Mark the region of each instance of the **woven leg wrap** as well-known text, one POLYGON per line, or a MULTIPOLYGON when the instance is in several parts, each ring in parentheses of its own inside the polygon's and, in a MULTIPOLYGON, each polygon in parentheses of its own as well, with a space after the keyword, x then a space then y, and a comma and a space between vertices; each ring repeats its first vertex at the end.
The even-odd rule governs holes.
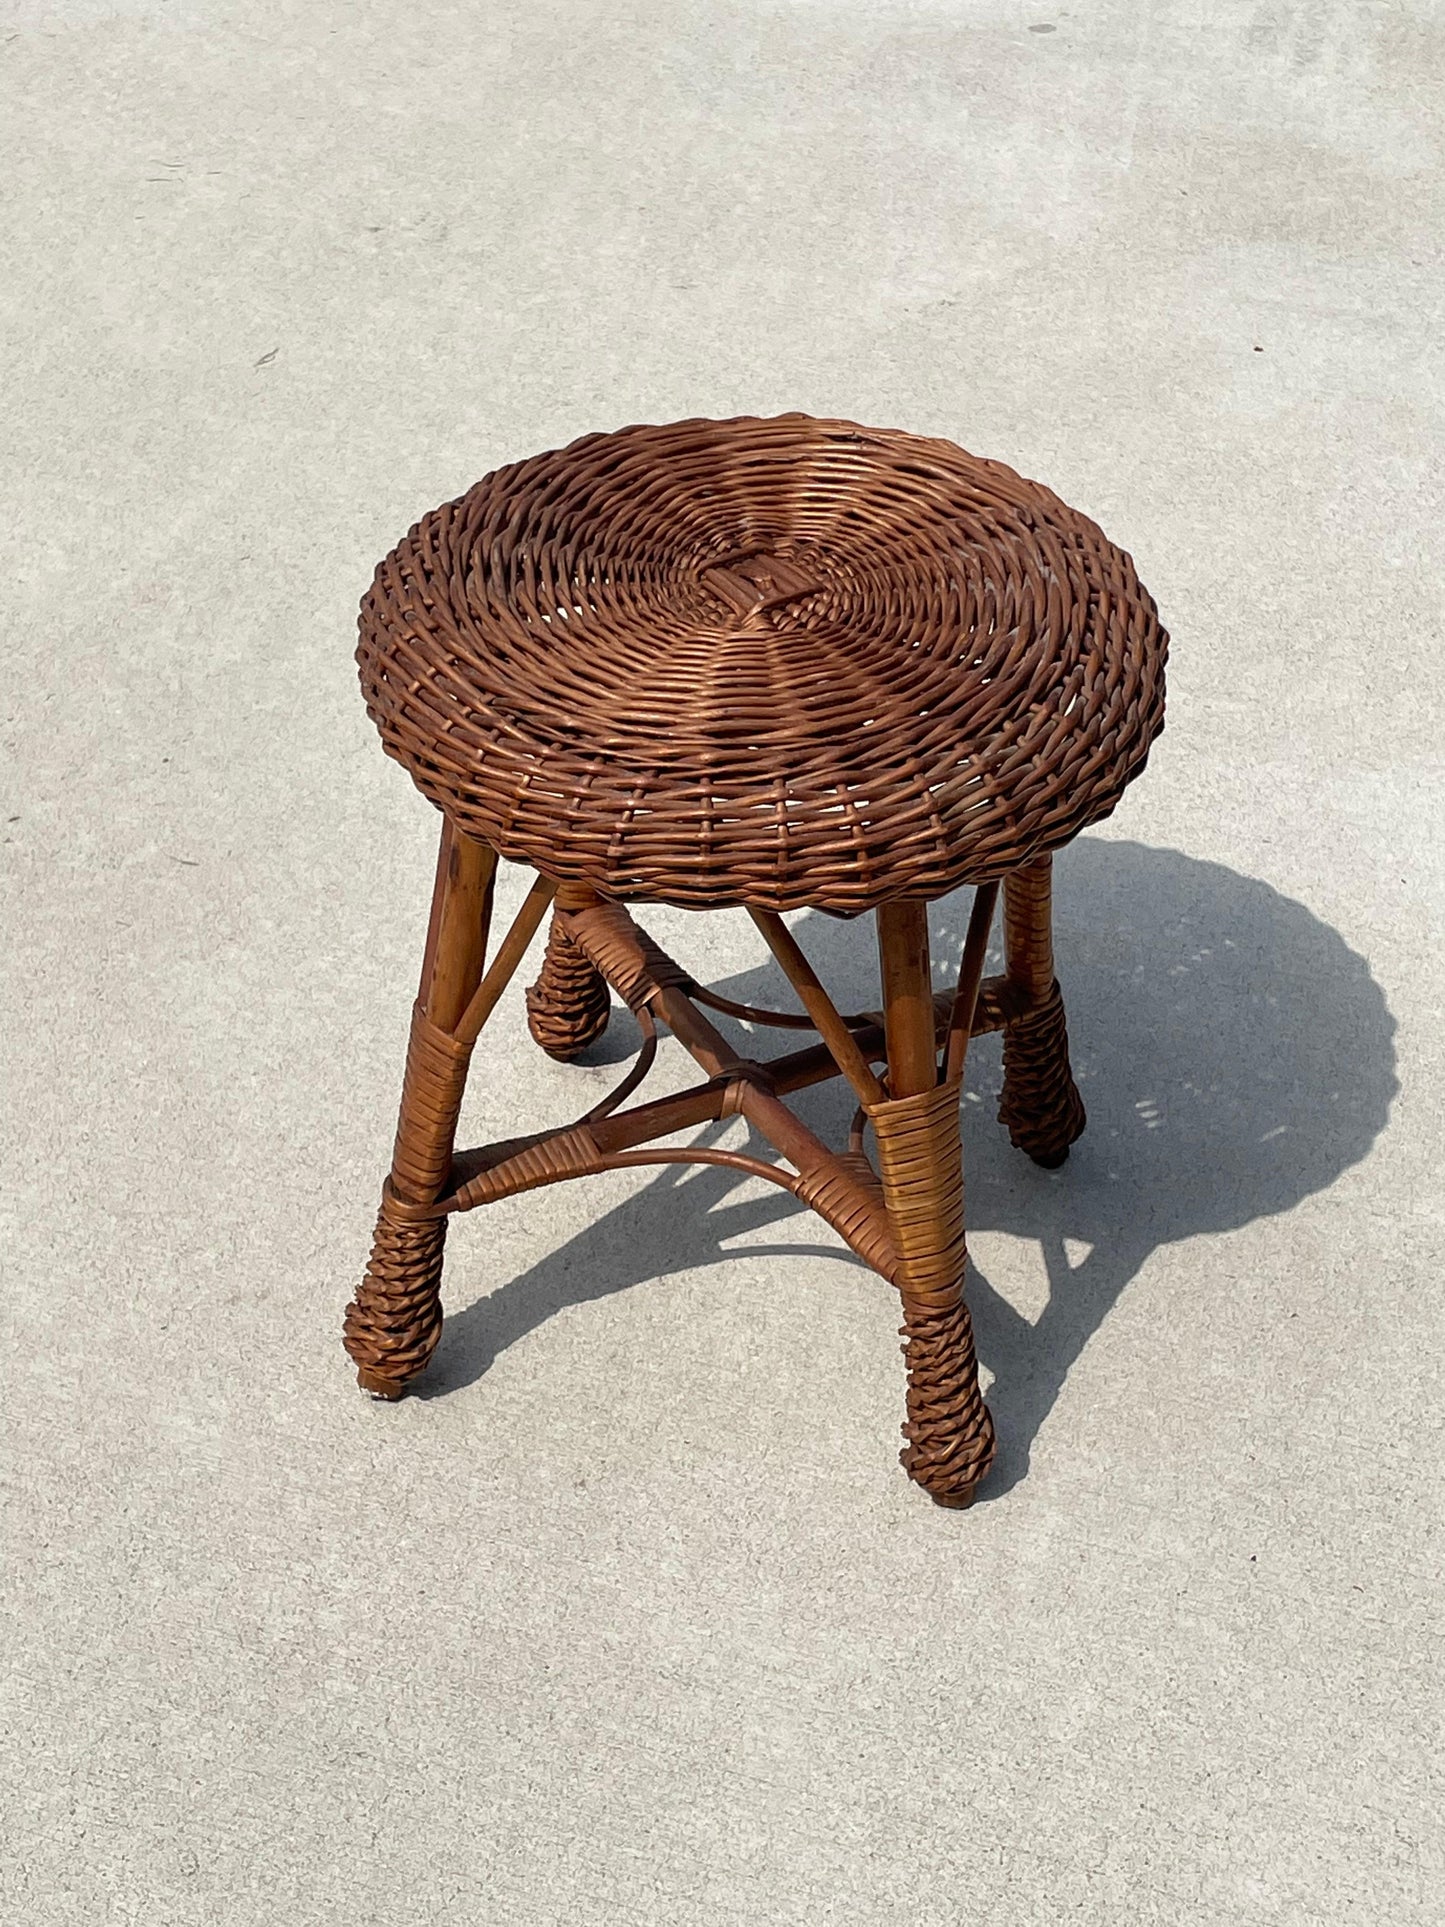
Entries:
POLYGON ((408 1382, 426 1367, 439 1339, 443 1321, 440 1290, 446 1218, 410 1222, 397 1216, 389 1189, 384 1196, 366 1274, 345 1316, 344 1346, 358 1368, 358 1384, 376 1397, 400 1399, 408 1382))
POLYGON ((357 1366, 359 1384, 374 1395, 395 1400, 428 1363, 442 1330, 440 1287, 446 1219, 423 1216, 427 1204, 441 1194, 450 1175, 453 1141, 471 1050, 429 1022, 419 1003, 414 1009, 391 1177, 385 1187, 368 1268, 345 1318, 345 1347, 357 1366))
POLYGON ((908 1376, 906 1444, 900 1456, 905 1471, 943 1506, 969 1505, 996 1452, 993 1425, 980 1391, 971 1322, 963 1296, 965 1262, 962 1161, 959 1128, 960 1085, 955 1081, 917 1096, 883 1102, 868 1111, 876 1136, 883 1189, 902 1257, 898 1280, 902 1297, 904 1352, 908 1376))
POLYGON ((538 981, 525 992, 529 1027, 533 1039, 548 1056, 561 1062, 574 1058, 604 1034, 609 1019, 610 995, 605 979, 554 916, 538 981))
POLYGON ((1060 987, 1055 980, 1044 1003, 1005 1026, 1003 1045, 1004 1082, 999 1115, 1014 1145, 1047 1169, 1063 1164, 1070 1146, 1085 1129, 1086 1112, 1071 1074, 1065 1013, 1060 987))

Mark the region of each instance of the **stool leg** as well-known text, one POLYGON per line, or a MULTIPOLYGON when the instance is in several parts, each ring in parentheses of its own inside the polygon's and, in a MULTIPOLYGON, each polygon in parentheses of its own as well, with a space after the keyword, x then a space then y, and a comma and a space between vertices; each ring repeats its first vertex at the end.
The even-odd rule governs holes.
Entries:
MULTIPOLYGON (((554 918, 549 934, 539 978, 525 993, 529 1028, 534 1040, 549 1057, 562 1062, 576 1057, 605 1033, 610 1013, 610 993, 605 979, 554 918)), ((597 900, 593 891, 564 884, 558 888, 557 905, 563 911, 588 907, 597 900)))
POLYGON ((878 1146, 880 1178, 902 1261, 899 1278, 908 1387, 903 1466, 940 1505, 959 1508, 969 1505, 996 1452, 993 1425, 980 1391, 971 1320, 964 1298, 965 1255, 962 1155, 959 1117, 960 1080, 938 1083, 926 905, 912 902, 884 906, 878 914, 890 1096, 868 1110, 878 1146))
POLYGON ((373 1396, 394 1401, 426 1366, 439 1339, 442 1323, 440 1288, 446 1220, 421 1214, 442 1193, 449 1177, 455 1130, 472 1049, 451 1035, 482 975, 496 864, 495 852, 446 823, 443 828, 421 985, 413 1014, 391 1173, 385 1185, 369 1265, 345 1317, 345 1348, 357 1366, 358 1383, 373 1396))
POLYGON ((1003 1044, 1004 1081, 999 1115, 1015 1145, 1045 1169, 1063 1165, 1071 1145, 1085 1129, 1086 1113, 1071 1072, 1064 1004, 1054 972, 1051 897, 1052 859, 1046 855, 1009 876, 1005 882, 1005 935, 1008 980, 1026 999, 1022 1013, 1005 1026, 1003 1044))

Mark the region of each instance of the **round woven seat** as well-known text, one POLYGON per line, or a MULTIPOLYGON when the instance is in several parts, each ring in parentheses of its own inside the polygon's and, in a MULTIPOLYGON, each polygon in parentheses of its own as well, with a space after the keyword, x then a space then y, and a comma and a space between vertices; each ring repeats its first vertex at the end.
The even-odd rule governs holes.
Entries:
POLYGON ((501 469, 420 522, 380 566, 362 606, 358 655, 366 703, 389 751, 457 825, 507 857, 611 897, 701 906, 814 907, 848 913, 998 878, 1062 844, 1114 807, 1163 724, 1165 636, 1129 557, 1047 489, 946 442, 795 415, 627 428, 501 469))
POLYGON ((1016 1148, 1055 1171, 1085 1128, 1052 946, 1052 851, 1114 807, 1163 724, 1165 635, 1129 558, 1048 490, 945 442, 792 416, 626 428, 500 470, 421 522, 380 566, 362 607, 358 656, 365 699, 387 746, 442 812, 436 875, 393 1150, 366 1272, 346 1313, 345 1342, 364 1390, 392 1402, 424 1371, 441 1334, 443 1245, 451 1218, 549 1185, 647 1166, 697 1165, 782 1187, 899 1291, 907 1382, 902 1466, 941 1506, 967 1507, 995 1458, 968 1307, 960 1113, 969 1040, 1002 1032, 1000 1118, 1016 1148), (524 1001, 532 1041, 557 1062, 585 1057, 624 1004, 639 1038, 634 1065, 574 1120, 459 1151, 455 1141, 473 1048, 547 918, 546 946, 524 1001), (677 962, 632 913, 638 898, 699 909, 743 905, 801 1008, 737 1001, 677 962), (781 911, 806 906, 844 916, 875 912, 880 1003, 851 1013, 838 1005, 781 911), (968 882, 976 886, 951 990, 936 985, 927 900, 968 882), (825 1142, 787 1098, 837 1076, 857 1100, 845 1150, 825 1142), (665 1033, 697 1064, 702 1082, 631 1104, 665 1033), (537 871, 504 936, 491 940, 497 870, 503 856, 537 871), (668 1140, 736 1118, 776 1159, 707 1139, 668 1140), (816 1044, 754 1056, 759 1037, 801 1028, 816 1044), (1004 968, 984 971, 1000 908, 1004 968))

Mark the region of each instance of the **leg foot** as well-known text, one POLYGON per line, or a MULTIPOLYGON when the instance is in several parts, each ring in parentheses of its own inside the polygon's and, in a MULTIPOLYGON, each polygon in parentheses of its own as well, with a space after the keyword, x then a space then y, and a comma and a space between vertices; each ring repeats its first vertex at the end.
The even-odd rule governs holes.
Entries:
POLYGON ((549 1057, 562 1062, 576 1057, 604 1033, 610 1015, 610 996, 606 980, 555 920, 551 927, 539 979, 525 992, 529 1029, 534 1040, 549 1057))
POLYGON ((373 1396, 391 1401, 402 1397, 410 1381, 423 1372, 439 1340, 443 1320, 440 1291, 446 1219, 414 1221, 399 1216, 389 1192, 384 1196, 367 1271, 345 1316, 344 1347, 356 1365, 359 1386, 373 1396))
POLYGON ((999 1117, 1009 1132, 1012 1143, 1046 1169, 1057 1169, 1067 1158, 1070 1145, 1083 1133, 1087 1116, 1071 1072, 1065 1014, 1060 988, 1054 981, 1043 1003, 1005 1028, 1003 1047, 1004 1081, 999 1117))
POLYGON ((904 1350, 908 1380, 908 1418, 903 1428, 906 1442, 899 1459, 910 1478, 925 1488, 936 1503, 955 1510, 969 1507, 996 1454, 993 1422, 981 1395, 970 1316, 960 1290, 954 1304, 942 1308, 904 1299, 904 1350))

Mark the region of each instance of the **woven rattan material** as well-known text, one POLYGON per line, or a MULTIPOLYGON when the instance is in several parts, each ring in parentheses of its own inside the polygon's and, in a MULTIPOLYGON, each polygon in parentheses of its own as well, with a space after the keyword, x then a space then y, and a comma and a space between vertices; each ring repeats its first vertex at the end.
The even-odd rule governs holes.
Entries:
POLYGON ((408 1382, 425 1368, 440 1337, 443 1319, 439 1292, 447 1219, 411 1222, 399 1217, 390 1190, 384 1195, 365 1277, 345 1315, 345 1345, 357 1368, 360 1385, 375 1396, 390 1399, 400 1398, 408 1382))
POLYGON ((880 1176, 902 1261, 896 1280, 902 1296, 904 1349, 908 1378, 908 1417, 903 1429, 907 1443, 900 1457, 907 1471, 943 1505, 966 1505, 991 1463, 995 1449, 993 1425, 980 1391, 970 1316, 963 1298, 965 1264, 964 1201, 959 1122, 960 1087, 955 1081, 916 1096, 869 1107, 868 1117, 877 1138, 880 1176))
POLYGON ((420 1002, 414 1006, 403 1085, 403 1113, 416 1121, 413 1129, 398 1132, 393 1161, 393 1184, 402 1198, 428 1202, 439 1191, 449 1172, 452 1148, 452 1127, 465 1085, 472 1050, 430 1022, 420 1002))
POLYGON ((1046 1168, 1062 1164, 1072 1143, 1084 1132, 1087 1114, 1071 1073, 1065 1011, 1060 987, 1055 980, 1043 1005, 1005 1026, 1003 1049, 1004 1078, 999 1114, 1013 1144, 1046 1168))
POLYGON ((960 1099, 969 1038, 1003 1031, 1002 1117, 1016 1145, 1052 1168, 1084 1127, 1053 956, 1050 851, 1113 807, 1162 725, 1165 637, 1128 558, 1046 490, 947 444, 796 416, 627 430, 502 470, 422 522, 381 566, 363 607, 359 656, 367 702, 388 746, 445 814, 421 986, 411 1028, 397 1137, 369 1266, 346 1318, 345 1342, 367 1391, 394 1400, 425 1367, 441 1332, 440 1276, 447 1219, 553 1183, 662 1163, 704 1163, 780 1186, 817 1213, 900 1294, 907 1379, 904 1467, 943 1506, 967 1506, 995 1456, 966 1303, 960 1099), (457 1153, 453 1143, 473 1045, 552 907, 552 929, 526 1005, 532 1037, 553 1058, 573 1058, 603 1032, 614 993, 632 1011, 641 1040, 635 1063, 574 1121, 457 1153), (702 907, 744 904, 802 1011, 740 1004, 698 983, 633 918, 636 897, 702 907), (805 904, 846 915, 875 909, 882 1007, 844 1015, 779 910, 805 904), (926 900, 971 879, 978 887, 950 988, 933 977, 926 900), (846 1149, 830 1147, 787 1102, 791 1093, 841 1075, 860 1104, 846 1149), (629 1103, 654 1065, 663 1029, 696 1061, 705 1081, 646 1102, 629 1103), (539 871, 499 942, 489 936, 498 853, 539 871), (738 1117, 782 1162, 709 1142, 659 1141, 738 1117), (751 1057, 754 1040, 802 1026, 817 1035, 812 1047, 751 1057), (985 978, 985 954, 1002 895, 1006 971, 985 978), (741 1049, 715 1018, 750 1027, 741 1049))
POLYGON ((1048 1169, 1060 1166, 1085 1127, 1086 1114, 1071 1073, 1064 1005, 1052 961, 1051 862, 1033 861, 1008 877, 1005 886, 1005 941, 1013 1006, 1004 1025, 1004 1080, 999 1115, 1015 1145, 1048 1169))
POLYGON ((866 1208, 879 1189, 877 1176, 853 1160, 840 1159, 843 1170, 821 1172, 801 1180, 795 1187, 798 1197, 827 1221, 864 1260, 888 1279, 896 1283, 899 1263, 895 1245, 887 1235, 887 1221, 866 1208))
POLYGON ((562 1062, 576 1057, 604 1033, 609 1020, 610 998, 606 980, 568 935, 561 922, 553 920, 539 978, 525 993, 530 1035, 549 1057, 562 1062))
POLYGON ((633 924, 626 911, 617 905, 597 904, 572 916, 572 940, 584 949, 593 964, 634 1012, 645 1007, 658 986, 686 989, 693 980, 642 931, 633 924))
POLYGON ((1046 489, 944 442, 797 416, 626 429, 500 470, 421 522, 381 566, 363 605, 358 656, 366 702, 389 750, 459 827, 511 858, 618 898, 858 912, 900 895, 934 897, 964 882, 999 877, 1111 811, 1162 725, 1165 636, 1128 557, 1046 489))
POLYGON ((598 1174, 607 1167, 595 1139, 583 1125, 549 1136, 522 1149, 507 1161, 505 1178, 486 1171, 470 1182, 464 1201, 469 1208, 568 1178, 598 1174))

